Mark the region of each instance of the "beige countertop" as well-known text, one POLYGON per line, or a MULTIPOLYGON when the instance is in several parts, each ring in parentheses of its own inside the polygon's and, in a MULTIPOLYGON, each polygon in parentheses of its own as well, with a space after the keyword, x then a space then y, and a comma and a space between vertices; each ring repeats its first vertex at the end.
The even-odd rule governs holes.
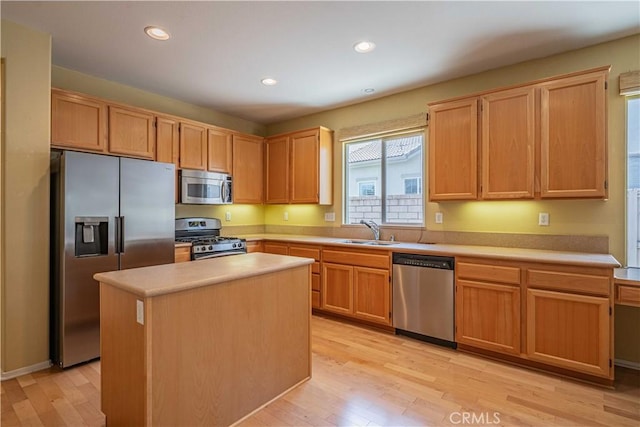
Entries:
POLYGON ((314 263, 313 259, 261 253, 250 254, 229 256, 191 262, 168 264, 101 273, 94 274, 94 279, 143 297, 149 297, 201 287, 274 272, 314 263))
POLYGON ((616 268, 614 271, 614 278, 616 283, 620 284, 624 284, 636 286, 640 286, 640 268, 616 268))
POLYGON ((175 245, 176 248, 183 247, 191 247, 192 245, 192 243, 188 242, 176 242, 175 245))
POLYGON ((515 248, 480 246, 397 242, 390 245, 369 245, 346 243, 347 238, 310 236, 304 235, 270 234, 252 234, 237 237, 244 238, 248 241, 268 240, 312 244, 343 246, 347 248, 360 248, 374 250, 383 250, 397 252, 426 253, 434 255, 484 257, 489 258, 521 261, 566 264, 584 265, 600 267, 620 267, 620 263, 610 254, 602 254, 515 248))

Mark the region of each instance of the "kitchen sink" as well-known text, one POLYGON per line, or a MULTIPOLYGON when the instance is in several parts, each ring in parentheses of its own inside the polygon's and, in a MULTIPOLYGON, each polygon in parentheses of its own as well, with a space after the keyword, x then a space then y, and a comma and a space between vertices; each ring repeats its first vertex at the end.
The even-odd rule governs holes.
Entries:
POLYGON ((339 242, 341 243, 358 244, 364 245, 383 246, 393 245, 399 243, 397 242, 388 241, 372 240, 358 240, 346 239, 348 240, 343 240, 339 242))

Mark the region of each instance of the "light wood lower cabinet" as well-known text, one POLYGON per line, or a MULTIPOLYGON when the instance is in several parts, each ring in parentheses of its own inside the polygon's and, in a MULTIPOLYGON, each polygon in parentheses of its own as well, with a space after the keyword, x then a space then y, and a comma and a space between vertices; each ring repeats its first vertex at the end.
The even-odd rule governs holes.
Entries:
POLYGON ((192 261, 191 260, 191 247, 187 246, 185 247, 176 247, 175 250, 175 257, 174 261, 175 263, 192 261))
POLYGON ((458 257, 456 261, 456 341, 465 349, 474 348, 489 351, 497 357, 500 353, 513 356, 510 361, 519 360, 524 364, 559 369, 564 373, 608 384, 613 380, 612 312, 613 302, 613 269, 587 266, 514 262, 514 261, 458 257))
POLYGON ((520 327, 521 323, 520 310, 520 287, 516 286, 459 280, 456 286, 456 341, 462 343, 490 350, 516 355, 520 354, 520 327))
POLYGON ((257 252, 265 252, 264 249, 264 243, 261 241, 248 241, 250 242, 246 242, 246 248, 248 253, 257 252))
POLYGON ((270 241, 266 241, 263 245, 263 251, 266 253, 295 256, 315 259, 315 263, 312 266, 311 288, 312 308, 318 309, 321 308, 322 300, 321 278, 322 274, 321 267, 321 248, 320 246, 270 241))
POLYGON ((611 342, 610 329, 610 298, 574 294, 536 289, 527 289, 527 358, 561 367, 605 377, 609 377, 612 369, 610 365, 611 342))
POLYGON ((329 249, 322 252, 322 310, 387 326, 391 326, 391 291, 389 261, 389 253, 382 251, 370 252, 354 252, 329 249))

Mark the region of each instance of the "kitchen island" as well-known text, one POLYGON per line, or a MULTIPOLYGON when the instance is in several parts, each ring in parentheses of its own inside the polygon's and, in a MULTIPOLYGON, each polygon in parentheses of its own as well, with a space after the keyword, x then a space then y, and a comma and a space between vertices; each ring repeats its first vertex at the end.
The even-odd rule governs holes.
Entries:
POLYGON ((311 377, 310 313, 311 259, 259 253, 96 274, 94 278, 100 282, 101 316, 101 404, 109 425, 169 426, 182 425, 231 425, 311 377))

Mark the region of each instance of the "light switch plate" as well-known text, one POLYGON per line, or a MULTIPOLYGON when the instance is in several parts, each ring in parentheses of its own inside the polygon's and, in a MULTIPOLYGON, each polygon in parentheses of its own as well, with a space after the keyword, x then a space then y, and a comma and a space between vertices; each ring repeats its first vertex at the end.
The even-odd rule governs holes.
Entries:
POLYGON ((228 210, 225 214, 225 220, 227 221, 231 221, 231 212, 229 211, 228 210))
POLYGON ((438 224, 442 224, 443 222, 443 213, 441 212, 436 212, 435 215, 435 223, 438 224))
POLYGON ((286 221, 290 220, 289 219, 289 213, 285 211, 283 216, 283 220, 286 221))
POLYGON ((334 222, 335 220, 335 212, 328 212, 324 214, 324 218, 325 222, 334 222))
POLYGON ((138 324, 144 325, 144 302, 140 300, 136 300, 136 319, 138 324))

